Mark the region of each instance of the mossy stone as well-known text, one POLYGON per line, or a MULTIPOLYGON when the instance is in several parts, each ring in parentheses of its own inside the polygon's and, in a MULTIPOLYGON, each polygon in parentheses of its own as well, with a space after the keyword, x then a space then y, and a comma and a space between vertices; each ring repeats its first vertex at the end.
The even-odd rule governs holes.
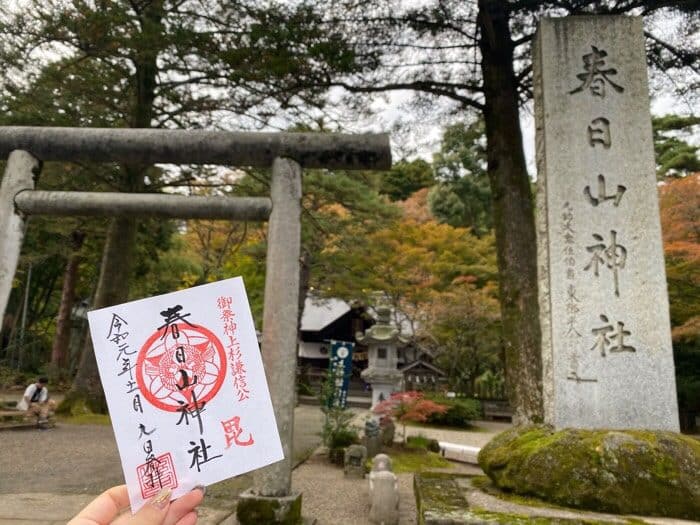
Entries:
POLYGON ((561 505, 606 512, 654 515, 683 518, 697 518, 700 514, 700 441, 671 432, 634 430, 620 431, 567 429, 556 431, 549 426, 537 425, 515 428, 498 435, 481 450, 478 460, 481 467, 498 488, 524 495, 530 495, 561 505))
POLYGON ((249 491, 245 491, 239 498, 236 509, 236 517, 239 524, 244 525, 260 524, 295 525, 302 523, 301 513, 302 495, 278 498, 258 496, 249 491))

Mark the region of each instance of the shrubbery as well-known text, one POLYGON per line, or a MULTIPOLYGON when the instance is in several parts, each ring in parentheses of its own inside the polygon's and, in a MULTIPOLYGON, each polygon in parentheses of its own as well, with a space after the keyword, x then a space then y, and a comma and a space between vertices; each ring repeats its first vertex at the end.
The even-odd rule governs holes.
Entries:
POLYGON ((471 426, 473 421, 477 419, 481 416, 481 406, 478 400, 468 398, 464 399, 448 398, 440 396, 430 397, 433 400, 448 407, 446 411, 442 413, 433 413, 427 418, 427 423, 435 425, 467 428, 471 426))
POLYGON ((406 447, 410 449, 424 449, 431 452, 440 453, 440 447, 439 443, 436 439, 432 439, 422 435, 415 435, 413 436, 408 436, 406 439, 406 447))
POLYGON ((336 406, 334 402, 334 385, 332 381, 332 376, 329 375, 323 385, 320 396, 321 408, 324 415, 324 420, 321 435, 324 444, 329 450, 329 458, 332 463, 342 465, 345 448, 351 445, 359 442, 359 435, 357 431, 351 424, 354 414, 345 408, 336 406))

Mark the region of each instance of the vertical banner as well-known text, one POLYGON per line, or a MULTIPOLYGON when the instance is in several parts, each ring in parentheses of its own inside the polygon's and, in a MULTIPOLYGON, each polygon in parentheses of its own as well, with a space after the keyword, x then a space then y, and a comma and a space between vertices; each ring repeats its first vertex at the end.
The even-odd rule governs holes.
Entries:
POLYGON ((352 371, 352 354, 355 343, 349 342, 331 340, 331 355, 329 363, 329 373, 332 378, 333 384, 333 394, 330 402, 332 407, 345 408, 347 404, 347 396, 350 378, 352 371))

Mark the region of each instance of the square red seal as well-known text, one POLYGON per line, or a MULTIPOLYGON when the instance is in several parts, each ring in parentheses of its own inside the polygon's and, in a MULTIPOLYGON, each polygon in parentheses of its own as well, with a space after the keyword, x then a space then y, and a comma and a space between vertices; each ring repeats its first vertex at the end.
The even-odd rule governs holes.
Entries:
POLYGON ((139 481, 143 499, 147 499, 159 493, 162 488, 169 488, 173 489, 177 487, 178 483, 171 455, 169 452, 152 459, 137 467, 137 476, 139 481))

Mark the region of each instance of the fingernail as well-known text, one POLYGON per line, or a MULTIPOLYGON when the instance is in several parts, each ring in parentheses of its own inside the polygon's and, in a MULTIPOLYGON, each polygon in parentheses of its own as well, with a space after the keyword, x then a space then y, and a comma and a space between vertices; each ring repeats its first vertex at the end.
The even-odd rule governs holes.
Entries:
POLYGON ((193 490, 200 490, 204 496, 205 494, 206 496, 206 486, 202 485, 196 485, 193 490))
POLYGON ((170 488, 162 488, 160 492, 151 500, 150 504, 160 509, 164 509, 168 504, 170 500, 171 490, 170 488))

